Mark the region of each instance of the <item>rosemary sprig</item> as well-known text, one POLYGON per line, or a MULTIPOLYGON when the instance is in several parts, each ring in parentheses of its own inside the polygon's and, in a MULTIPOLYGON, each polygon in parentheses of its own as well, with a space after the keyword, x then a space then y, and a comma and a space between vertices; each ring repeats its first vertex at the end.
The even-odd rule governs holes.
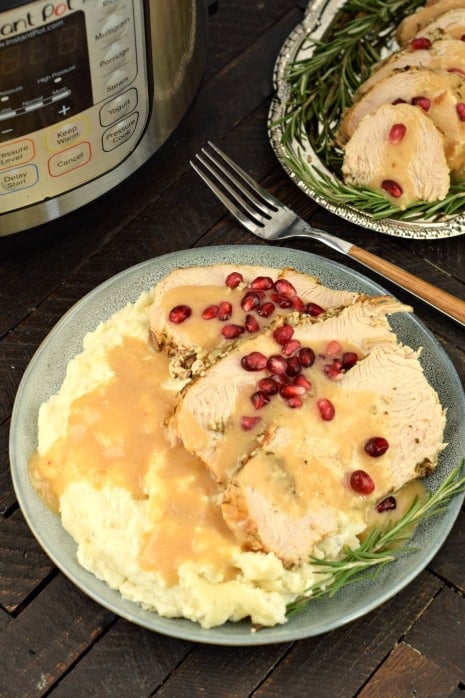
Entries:
POLYGON ((294 61, 290 64, 286 78, 291 90, 284 119, 284 129, 283 142, 301 136, 303 123, 317 138, 314 143, 315 152, 323 156, 328 147, 332 147, 334 132, 343 109, 351 104, 354 92, 369 73, 373 65, 380 60, 381 52, 392 39, 397 25, 401 18, 421 5, 423 0, 347 0, 330 25, 320 41, 307 37, 300 50, 312 49, 310 57, 294 61))
POLYGON ((359 211, 369 214, 375 220, 388 218, 412 221, 436 221, 448 218, 464 210, 465 206, 465 190, 462 181, 451 184, 448 194, 443 200, 427 204, 423 202, 416 203, 403 210, 390 203, 388 199, 378 192, 369 188, 350 185, 336 180, 334 176, 316 167, 310 168, 302 152, 287 151, 284 158, 288 165, 290 170, 297 174, 302 182, 313 192, 335 206, 349 206, 354 207, 359 211))
POLYGON ((281 128, 281 141, 284 157, 290 168, 313 193, 331 204, 349 206, 370 216, 375 220, 386 218, 411 221, 439 221, 465 211, 465 194, 461 183, 452 184, 445 199, 435 203, 419 202, 404 209, 397 207, 381 194, 367 188, 350 186, 343 182, 341 172, 343 153, 336 143, 335 136, 343 111, 352 104, 354 92, 368 76, 374 64, 380 60, 382 51, 393 42, 395 31, 401 19, 424 4, 424 0, 347 0, 339 11, 320 40, 307 36, 300 49, 300 57, 308 52, 310 56, 294 60, 288 67, 285 79, 289 92, 283 116, 271 126, 281 128), (305 159, 305 142, 309 142, 322 164, 331 174, 324 173, 305 159))
POLYGON ((345 548, 343 557, 338 560, 324 560, 313 557, 309 561, 317 568, 317 573, 322 575, 321 581, 317 581, 295 600, 286 607, 288 617, 304 609, 310 600, 324 596, 333 597, 341 588, 365 578, 375 578, 382 568, 397 559, 399 555, 411 552, 416 548, 404 544, 411 537, 412 531, 422 522, 445 511, 453 497, 465 491, 465 473, 463 473, 464 460, 460 465, 451 471, 435 492, 428 492, 425 500, 415 498, 409 510, 397 521, 392 522, 385 527, 372 527, 357 549, 345 548))

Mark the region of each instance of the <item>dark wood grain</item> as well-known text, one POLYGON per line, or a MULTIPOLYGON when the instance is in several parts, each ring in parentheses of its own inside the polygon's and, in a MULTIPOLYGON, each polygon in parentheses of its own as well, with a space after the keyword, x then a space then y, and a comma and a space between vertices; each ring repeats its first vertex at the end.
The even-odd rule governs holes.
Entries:
POLYGON ((114 621, 113 615, 84 596, 76 587, 60 575, 55 577, 17 617, 11 619, 2 635, 2 651, 0 655, 0 671, 2 678, 1 692, 5 696, 32 696, 43 695, 80 657, 104 630, 108 628, 114 621))
POLYGON ((436 662, 456 677, 458 681, 465 683, 465 635, 463 631, 465 624, 465 598, 456 590, 445 587, 433 600, 423 615, 407 634, 405 640, 414 648, 426 657, 436 662))
MULTIPOLYGON (((206 698, 349 697, 440 698, 465 696, 465 514, 462 510, 446 542, 425 570, 403 590, 367 615, 329 633, 295 642, 245 648, 193 643, 164 636, 133 625, 95 603, 62 575, 40 548, 19 510, 9 471, 8 439, 12 409, 21 378, 37 348, 63 314, 89 291, 118 272, 134 264, 180 249, 226 244, 265 244, 238 226, 189 166, 189 160, 208 139, 215 142, 272 192, 314 225, 336 234, 460 297, 465 299, 465 236, 438 240, 410 240, 380 234, 349 224, 311 201, 284 172, 269 143, 267 131, 274 61, 285 39, 303 15, 307 3, 301 0, 219 0, 217 12, 210 17, 208 58, 203 80, 194 102, 175 132, 141 169, 107 195, 60 220, 0 240, 0 677, 0 697, 13 698, 32 696, 92 697, 109 696, 201 696, 206 698)), ((465 379, 464 329, 416 300, 414 310, 448 354, 463 386, 465 379)), ((360 271, 406 302, 412 302, 411 296, 336 252, 308 239, 285 243, 296 249, 316 253, 360 271)))
POLYGON ((465 592, 465 557, 464 553, 465 547, 465 514, 461 512, 453 529, 443 546, 430 565, 431 569, 439 576, 450 581, 460 592, 465 592))
POLYGON ((8 446, 9 436, 9 428, 10 426, 9 419, 2 424, 0 422, 0 515, 5 516, 15 505, 15 496, 13 492, 13 488, 11 479, 9 463, 9 450, 8 446))
POLYGON ((17 614, 19 606, 25 605, 27 598, 33 594, 35 589, 40 586, 54 570, 54 566, 36 542, 26 524, 20 511, 16 510, 11 516, 5 519, 0 519, 0 548, 2 552, 2 557, 0 561, 0 603, 8 612, 17 614))
POLYGON ((456 678, 440 665, 428 659, 402 641, 399 645, 395 646, 390 655, 358 695, 359 698, 380 698, 388 695, 392 698, 402 698, 406 696, 422 696, 422 698, 436 698, 440 696, 445 698, 454 694, 458 687, 456 678))
POLYGON ((105 696, 150 696, 176 669, 189 661, 189 655, 193 647, 191 643, 166 637, 144 630, 125 621, 120 620, 112 626, 110 631, 101 637, 81 660, 60 682, 53 692, 53 696, 66 698, 70 696, 86 698, 105 696))

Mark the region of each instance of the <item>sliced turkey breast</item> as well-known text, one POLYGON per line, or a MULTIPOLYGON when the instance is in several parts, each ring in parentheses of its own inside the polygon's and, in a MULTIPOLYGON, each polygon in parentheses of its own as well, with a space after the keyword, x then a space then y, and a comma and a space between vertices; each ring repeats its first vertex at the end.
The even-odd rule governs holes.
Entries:
POLYGON ((352 135, 362 118, 374 111, 383 104, 390 104, 404 102, 415 105, 427 115, 444 136, 444 145, 447 162, 451 171, 459 176, 465 164, 465 121, 461 121, 465 116, 465 83, 460 75, 441 70, 435 71, 424 69, 418 69, 393 74, 378 82, 347 110, 343 116, 337 137, 339 144, 344 145, 352 135))
POLYGON ((397 28, 396 35, 397 42, 401 47, 406 45, 413 37, 417 35, 431 22, 447 11, 460 8, 464 8, 465 4, 464 0, 438 0, 437 2, 429 4, 420 8, 413 13, 404 18, 397 28))
MULTIPOLYGON (((452 72, 456 72, 465 78, 465 43, 458 38, 443 37, 433 41, 428 48, 408 48, 395 52, 379 64, 375 65, 372 73, 368 79, 364 81, 356 93, 355 100, 359 98, 378 82, 396 72, 405 71, 412 69, 424 68, 432 70, 446 70, 452 72)), ((465 9, 461 10, 465 24, 465 9)))
MULTIPOLYGON (((256 446, 259 440, 267 440, 269 432, 280 415, 273 416, 273 410, 268 419, 269 405, 263 410, 250 400, 257 391, 257 381, 270 375, 266 368, 257 371, 245 370, 241 359, 253 352, 268 357, 275 357, 275 365, 279 363, 276 357, 282 354, 282 347, 274 340, 274 328, 237 345, 228 355, 218 361, 201 377, 192 382, 184 391, 177 405, 174 416, 174 429, 183 442, 186 449, 200 457, 218 482, 225 484, 256 446), (255 429, 242 428, 242 419, 246 419, 245 426, 253 424, 256 417, 260 418, 255 429)), ((293 329, 292 340, 300 343, 300 348, 311 348, 316 356, 315 365, 331 363, 332 359, 319 356, 325 352, 328 344, 335 340, 359 357, 368 355, 373 347, 396 344, 396 337, 389 325, 387 318, 389 314, 411 309, 387 296, 359 301, 316 323, 304 321, 293 329)), ((310 379, 313 384, 318 381, 332 385, 323 368, 318 369, 312 367, 308 369, 315 374, 310 379)), ((275 410, 282 404, 278 401, 272 401, 275 410)))
POLYGON ((284 418, 264 447, 256 450, 250 459, 229 483, 222 500, 223 517, 245 549, 272 551, 287 565, 300 564, 314 552, 314 546, 340 531, 345 522, 357 517, 361 499, 368 497, 375 503, 436 466, 438 454, 443 448, 444 414, 435 392, 426 380, 416 354, 406 347, 390 346, 376 346, 369 355, 348 371, 337 385, 340 392, 334 419, 318 426, 318 422, 307 417, 305 425, 294 426, 289 418, 284 418), (361 469, 369 475, 375 486, 372 493, 363 497, 350 487, 350 475, 356 469, 361 469), (364 445, 375 433, 386 437, 389 447, 383 456, 374 458, 365 452, 364 445), (379 420, 372 417, 378 411, 379 420))
POLYGON ((465 6, 454 9, 452 9, 443 13, 420 29, 415 37, 424 37, 432 39, 447 37, 460 41, 465 34, 465 6))
POLYGON ((433 470, 443 445, 444 414, 436 393, 425 377, 416 352, 399 344, 386 315, 410 309, 393 299, 381 297, 356 303, 316 323, 307 322, 294 326, 289 342, 298 342, 289 358, 287 377, 276 394, 270 392, 268 402, 261 404, 255 401, 257 390, 270 375, 269 360, 276 362, 286 354, 278 330, 289 326, 284 321, 234 349, 188 386, 179 400, 174 417, 174 426, 186 449, 200 456, 219 485, 219 497, 224 519, 245 549, 272 551, 287 565, 298 564, 314 552, 314 547, 355 521, 363 528, 367 502, 374 504, 410 480, 433 470), (309 349, 314 350, 314 362, 306 366, 292 379, 289 370, 292 358, 309 349), (362 495, 350 485, 352 472, 362 470, 372 481, 375 489, 362 495), (364 445, 379 436, 387 440, 388 448, 381 457, 370 456, 364 445), (261 369, 260 356, 267 358, 267 369, 261 369))
POLYGON ((279 269, 248 265, 232 265, 224 264, 175 270, 157 285, 150 313, 150 329, 156 344, 172 355, 170 369, 173 376, 187 380, 203 371, 210 363, 226 353, 239 339, 252 335, 275 320, 278 316, 296 312, 303 312, 315 316, 331 307, 351 304, 360 297, 356 292, 326 288, 315 278, 291 269, 279 269), (278 280, 285 286, 289 283, 292 295, 287 295, 281 292, 278 280))
POLYGON ((347 183, 370 188, 383 194, 401 208, 420 201, 435 201, 443 199, 448 193, 450 182, 449 170, 444 151, 444 138, 431 120, 419 108, 406 104, 384 104, 361 119, 344 149, 344 156, 342 168, 344 179, 347 183))

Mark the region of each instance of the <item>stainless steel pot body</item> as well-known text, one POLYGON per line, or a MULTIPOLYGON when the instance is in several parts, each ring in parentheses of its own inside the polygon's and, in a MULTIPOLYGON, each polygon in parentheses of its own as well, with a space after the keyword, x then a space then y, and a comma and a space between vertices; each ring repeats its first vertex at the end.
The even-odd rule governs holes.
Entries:
POLYGON ((0 235, 7 235, 39 225, 73 211, 107 192, 134 172, 163 144, 182 119, 197 90, 204 70, 207 41, 207 3, 203 0, 79 0, 16 2, 10 0, 0 14, 0 235))

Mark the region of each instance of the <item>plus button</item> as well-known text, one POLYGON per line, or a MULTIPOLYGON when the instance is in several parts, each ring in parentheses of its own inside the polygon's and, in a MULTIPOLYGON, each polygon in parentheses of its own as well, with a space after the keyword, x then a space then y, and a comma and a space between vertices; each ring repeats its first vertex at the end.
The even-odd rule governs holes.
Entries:
POLYGON ((65 116, 71 108, 71 107, 64 105, 63 104, 60 110, 58 110, 58 114, 65 116))

